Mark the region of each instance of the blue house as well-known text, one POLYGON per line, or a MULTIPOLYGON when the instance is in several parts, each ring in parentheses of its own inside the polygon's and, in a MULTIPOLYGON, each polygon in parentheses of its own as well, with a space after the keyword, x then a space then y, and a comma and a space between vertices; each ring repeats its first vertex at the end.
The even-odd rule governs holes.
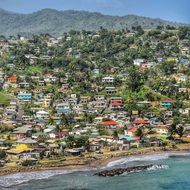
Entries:
POLYGON ((32 98, 32 94, 31 93, 21 92, 20 92, 17 97, 19 100, 26 101, 30 101, 32 98))
POLYGON ((165 100, 161 102, 161 105, 164 107, 171 107, 174 103, 176 101, 172 100, 165 100))
POLYGON ((128 143, 131 142, 137 141, 137 139, 129 136, 130 135, 126 135, 119 140, 121 140, 127 143, 128 141, 128 143))
POLYGON ((56 105, 56 108, 57 114, 64 114, 72 112, 71 111, 69 103, 65 102, 67 103, 61 103, 56 105))
POLYGON ((181 58, 180 61, 181 64, 188 64, 189 62, 188 58, 181 58))

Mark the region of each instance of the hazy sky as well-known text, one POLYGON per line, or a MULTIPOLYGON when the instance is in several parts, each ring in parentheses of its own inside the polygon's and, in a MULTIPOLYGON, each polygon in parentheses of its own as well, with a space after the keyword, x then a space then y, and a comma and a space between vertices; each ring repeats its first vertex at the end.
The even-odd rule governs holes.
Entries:
POLYGON ((16 12, 26 13, 30 13, 41 9, 48 8, 56 9, 61 10, 68 10, 68 9, 93 11, 111 15, 122 15, 133 14, 151 17, 156 18, 160 18, 175 21, 186 22, 190 23, 190 0, 0 0, 0 8, 16 12))

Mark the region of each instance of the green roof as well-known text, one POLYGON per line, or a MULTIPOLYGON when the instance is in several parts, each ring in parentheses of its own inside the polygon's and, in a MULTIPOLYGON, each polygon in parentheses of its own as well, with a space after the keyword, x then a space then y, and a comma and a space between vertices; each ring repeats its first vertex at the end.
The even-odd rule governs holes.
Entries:
POLYGON ((129 136, 125 136, 120 139, 122 140, 131 142, 129 141, 135 141, 136 139, 129 136))

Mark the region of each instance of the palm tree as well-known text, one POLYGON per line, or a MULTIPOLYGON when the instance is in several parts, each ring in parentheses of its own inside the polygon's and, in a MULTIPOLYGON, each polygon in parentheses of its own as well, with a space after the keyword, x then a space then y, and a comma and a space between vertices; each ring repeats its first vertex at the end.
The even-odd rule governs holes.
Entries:
POLYGON ((141 140, 144 138, 145 134, 142 128, 138 128, 135 134, 140 137, 140 141, 141 140))
POLYGON ((176 132, 177 128, 175 123, 174 123, 170 125, 169 130, 170 135, 169 138, 172 139, 173 139, 173 136, 176 132))
POLYGON ((119 135, 117 130, 116 129, 113 133, 113 137, 116 141, 117 140, 119 139, 119 135))
POLYGON ((183 125, 179 125, 176 130, 176 132, 179 136, 180 138, 184 135, 185 129, 184 131, 184 126, 183 125))
POLYGON ((69 126, 69 122, 68 118, 66 114, 62 114, 61 117, 61 123, 65 125, 65 127, 68 127, 69 126))
POLYGON ((74 136, 68 136, 66 140, 67 147, 72 148, 73 148, 75 143, 75 139, 74 136))

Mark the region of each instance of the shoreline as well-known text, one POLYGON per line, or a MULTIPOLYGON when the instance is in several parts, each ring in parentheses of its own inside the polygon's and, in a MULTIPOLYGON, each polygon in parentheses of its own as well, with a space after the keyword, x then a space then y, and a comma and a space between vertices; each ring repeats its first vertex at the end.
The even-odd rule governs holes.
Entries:
POLYGON ((85 158, 87 157, 77 157, 72 160, 68 160, 60 162, 52 163, 45 165, 40 164, 35 166, 30 166, 26 167, 22 166, 14 166, 16 167, 7 166, 1 167, 0 173, 0 177, 3 176, 11 175, 19 173, 41 172, 45 171, 60 170, 69 170, 75 172, 75 171, 95 169, 99 169, 103 167, 106 167, 108 163, 119 160, 123 158, 129 157, 132 156, 138 156, 151 155, 171 153, 190 153, 190 144, 180 144, 182 145, 177 145, 177 148, 167 148, 163 149, 163 147, 155 147, 138 149, 134 149, 126 151, 122 151, 110 152, 106 154, 98 155, 98 159, 96 156, 85 158))

